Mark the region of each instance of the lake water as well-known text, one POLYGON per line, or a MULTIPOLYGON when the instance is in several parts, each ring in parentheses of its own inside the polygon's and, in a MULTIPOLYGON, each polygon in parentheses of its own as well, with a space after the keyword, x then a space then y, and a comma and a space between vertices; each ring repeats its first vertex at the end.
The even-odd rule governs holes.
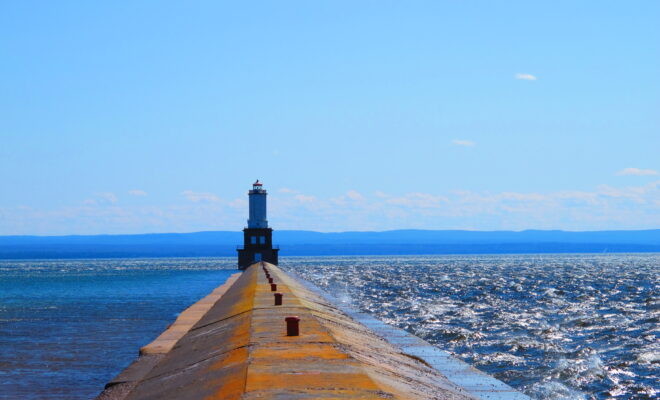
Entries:
MULTIPOLYGON (((283 257, 281 266, 303 276, 348 303, 421 337, 538 399, 658 399, 660 376, 660 254, 638 255, 558 255, 383 257, 283 257)), ((101 391, 105 383, 136 358, 138 349, 158 336, 179 312, 210 292, 235 271, 235 258, 203 258, 195 259, 86 260, 0 261, 0 399, 90 399, 101 391)))
POLYGON ((660 392, 660 257, 657 253, 629 255, 529 255, 387 257, 289 258, 282 265, 340 298, 388 323, 409 331, 537 399, 658 399, 660 392))
POLYGON ((0 261, 0 399, 89 399, 95 397, 110 379, 137 357, 139 348, 153 340, 172 322, 180 312, 224 282, 229 275, 236 272, 234 258, 212 259, 199 259, 82 260, 0 261))

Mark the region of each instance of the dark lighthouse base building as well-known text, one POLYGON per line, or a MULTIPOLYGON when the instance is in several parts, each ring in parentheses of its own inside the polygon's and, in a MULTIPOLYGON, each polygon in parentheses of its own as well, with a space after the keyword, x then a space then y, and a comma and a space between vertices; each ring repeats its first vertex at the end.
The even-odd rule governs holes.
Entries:
POLYGON ((272 244, 272 229, 268 227, 267 218, 266 198, 267 193, 258 180, 253 185, 253 189, 249 191, 249 212, 248 227, 243 230, 244 234, 244 245, 238 248, 238 265, 241 270, 256 262, 263 261, 276 265, 278 264, 278 255, 279 249, 272 244))
POLYGON ((244 234, 244 245, 238 249, 238 265, 241 270, 256 262, 263 261, 276 265, 278 264, 278 251, 280 250, 272 245, 272 228, 260 229, 253 229, 247 228, 243 230, 244 234))

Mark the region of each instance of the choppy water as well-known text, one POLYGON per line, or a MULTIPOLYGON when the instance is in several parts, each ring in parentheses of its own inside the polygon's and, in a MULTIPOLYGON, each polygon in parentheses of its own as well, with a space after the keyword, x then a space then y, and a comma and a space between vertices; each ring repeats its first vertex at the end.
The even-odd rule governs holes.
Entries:
POLYGON ((657 399, 660 394, 660 256, 656 254, 630 255, 529 255, 386 257, 287 258, 280 266, 295 272, 355 306, 433 343, 537 399, 657 399))
POLYGON ((6 261, 0 261, 0 399, 89 399, 95 397, 107 382, 135 358, 140 347, 157 337, 176 317, 178 313, 223 283, 230 274, 235 273, 235 258, 197 259, 6 261))
MULTIPOLYGON (((316 257, 284 258, 282 266, 301 275, 357 307, 438 345, 537 399, 652 399, 660 396, 660 254, 643 255, 560 255, 384 257, 316 257)), ((159 335, 178 313, 219 285, 236 269, 233 257, 190 259, 0 261, 0 399, 87 399, 95 396, 105 383, 134 359, 139 348, 159 335)))

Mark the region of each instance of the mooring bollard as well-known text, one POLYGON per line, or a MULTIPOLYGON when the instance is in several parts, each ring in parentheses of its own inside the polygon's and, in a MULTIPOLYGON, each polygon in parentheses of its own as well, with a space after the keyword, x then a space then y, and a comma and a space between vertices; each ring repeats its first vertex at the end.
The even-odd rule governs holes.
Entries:
POLYGON ((269 277, 268 276, 268 280, 269 284, 273 284, 274 283, 273 278, 269 277))
POLYGON ((274 305, 277 306, 278 306, 282 305, 282 301, 283 295, 282 293, 275 293, 274 296, 274 305))
POLYGON ((300 318, 296 316, 290 316, 285 318, 286 323, 287 327, 287 336, 299 336, 299 324, 300 318))
POLYGON ((273 283, 269 284, 271 285, 271 290, 272 292, 276 292, 277 290, 277 284, 273 283))

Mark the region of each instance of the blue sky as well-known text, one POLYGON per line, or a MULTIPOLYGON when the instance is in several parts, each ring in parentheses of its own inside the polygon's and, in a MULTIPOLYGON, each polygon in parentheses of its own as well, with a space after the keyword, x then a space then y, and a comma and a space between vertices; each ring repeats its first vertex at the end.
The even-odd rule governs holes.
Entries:
POLYGON ((241 230, 247 217, 246 191, 256 178, 263 180, 270 194, 270 221, 274 228, 328 231, 401 229, 558 229, 575 230, 660 228, 660 1, 578 1, 286 1, 240 2, 194 1, 33 2, 28 0, 0 3, 0 234, 71 234, 241 230))

